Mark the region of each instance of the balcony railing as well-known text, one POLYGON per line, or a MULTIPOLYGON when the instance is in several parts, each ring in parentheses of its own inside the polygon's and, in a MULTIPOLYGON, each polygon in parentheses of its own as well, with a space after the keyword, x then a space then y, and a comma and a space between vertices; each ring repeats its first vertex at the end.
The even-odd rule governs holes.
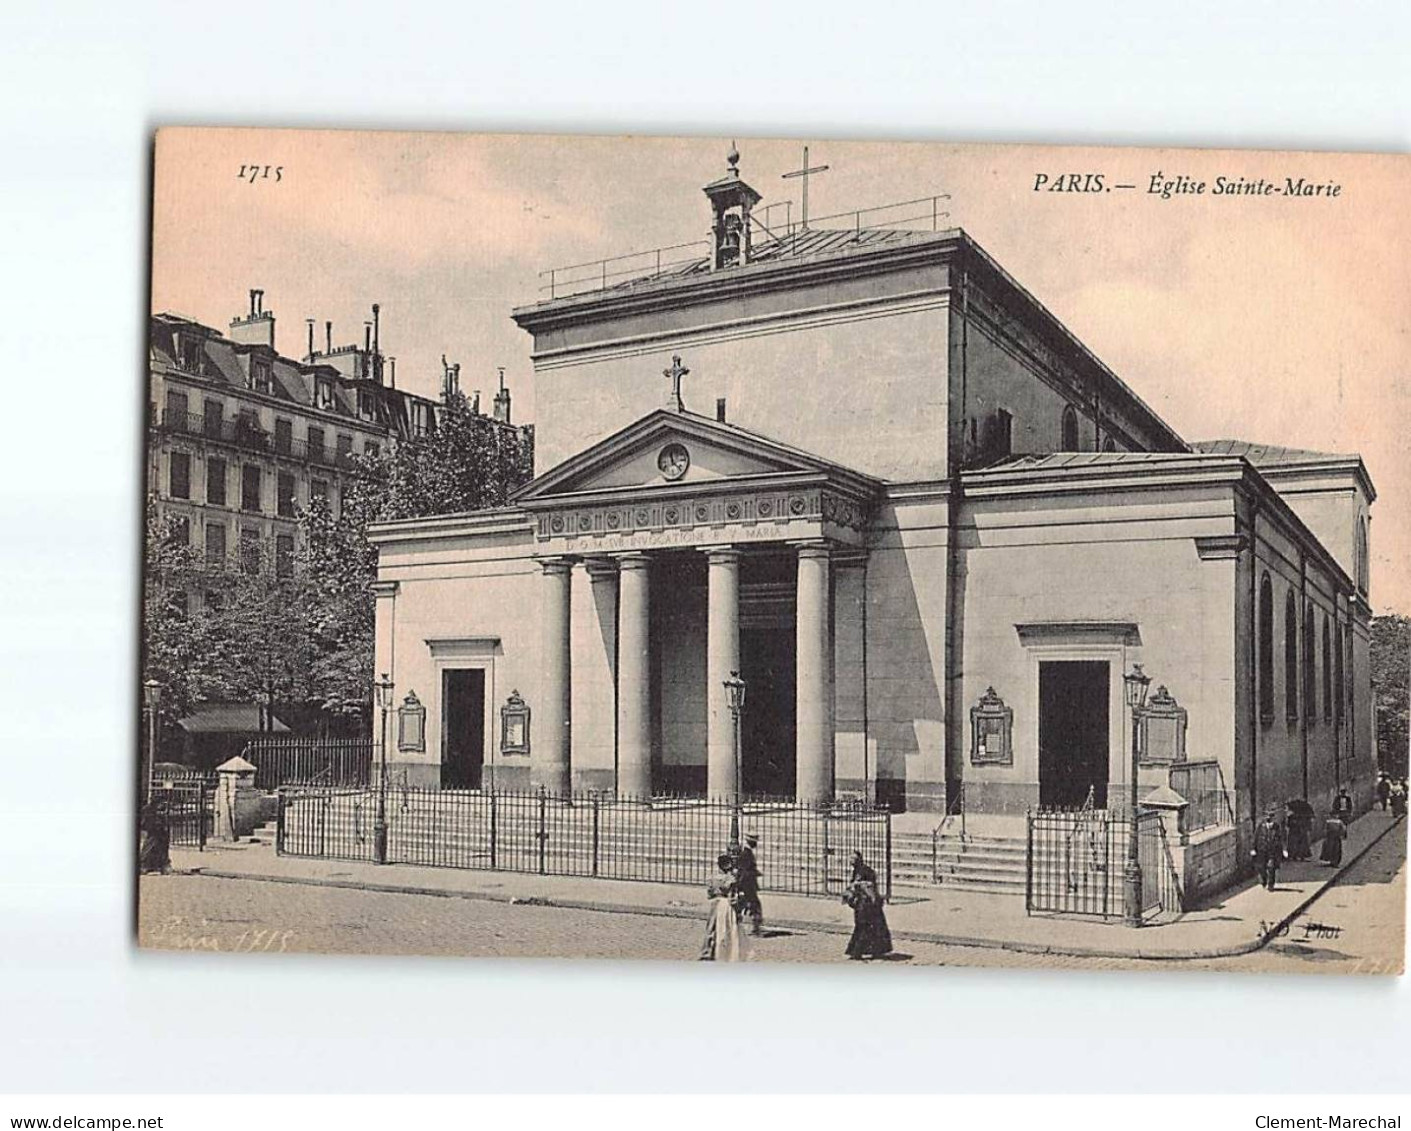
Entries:
POLYGON ((352 468, 354 454, 350 451, 334 451, 325 444, 311 445, 307 442, 268 432, 239 418, 209 417, 193 413, 168 410, 162 413, 159 429, 167 433, 205 439, 232 445, 250 451, 270 454, 302 463, 309 463, 334 468, 352 468))

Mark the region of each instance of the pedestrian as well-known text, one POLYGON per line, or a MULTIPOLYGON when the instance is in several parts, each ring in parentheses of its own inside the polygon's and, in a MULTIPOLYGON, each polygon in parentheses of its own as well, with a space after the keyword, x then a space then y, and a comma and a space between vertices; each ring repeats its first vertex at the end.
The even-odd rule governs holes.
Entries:
POLYGON ((1393 784, 1390 788, 1389 796, 1391 813, 1393 818, 1401 818, 1407 815, 1407 784, 1403 781, 1393 784))
POLYGON ((738 906, 741 919, 747 926, 750 935, 758 937, 762 932, 763 913, 759 892, 760 873, 755 852, 758 842, 757 834, 746 834, 736 857, 736 876, 739 896, 738 906))
POLYGON ((1345 825, 1351 822, 1353 818, 1353 802, 1345 789, 1340 789, 1332 807, 1332 815, 1343 821, 1345 825))
POLYGON ((709 902, 705 936, 699 958, 703 961, 737 962, 746 960, 746 942, 740 930, 736 908, 738 889, 733 860, 731 853, 723 853, 717 859, 718 873, 706 890, 709 902))
POLYGON ((1389 797, 1391 792, 1391 782, 1389 776, 1386 772, 1380 772, 1375 785, 1375 794, 1378 806, 1384 811, 1388 808, 1389 797))
POLYGON ((854 910, 854 930, 846 949, 847 958, 855 960, 872 957, 882 957, 892 952, 892 941, 883 908, 883 901, 878 887, 876 871, 866 864, 861 852, 854 852, 852 859, 851 881, 842 900, 854 910))
POLYGON ((1276 819, 1276 811, 1270 810, 1255 831, 1254 844, 1252 855, 1257 860, 1262 886, 1271 891, 1275 890, 1278 868, 1286 856, 1284 834, 1276 819))
POLYGON ((141 811, 139 823, 139 872, 144 873, 165 873, 170 871, 170 834, 165 814, 156 799, 148 801, 141 811))
POLYGON ((1343 843, 1347 834, 1347 826, 1335 811, 1325 824, 1324 836, 1321 854, 1321 860, 1328 865, 1336 867, 1341 864, 1343 852, 1343 843))
POLYGON ((1289 860, 1302 861, 1310 859, 1312 855, 1311 841, 1312 823, 1315 814, 1308 802, 1302 799, 1291 799, 1286 806, 1286 853, 1289 860))

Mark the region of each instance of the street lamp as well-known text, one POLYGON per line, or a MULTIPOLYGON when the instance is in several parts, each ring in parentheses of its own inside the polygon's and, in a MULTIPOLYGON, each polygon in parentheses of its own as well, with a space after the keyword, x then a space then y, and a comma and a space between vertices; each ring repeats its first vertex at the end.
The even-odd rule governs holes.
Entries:
POLYGON ((374 828, 374 858, 376 863, 387 864, 387 848, 388 834, 386 816, 387 767, 387 719, 393 700, 394 683, 385 672, 373 685, 380 708, 379 755, 379 781, 374 828))
POLYGON ((735 772, 729 848, 736 852, 740 846, 742 783, 741 748, 741 714, 745 704, 746 684, 735 669, 723 683, 729 708, 733 718, 735 772))
POLYGON ((1127 860, 1124 872, 1124 918, 1127 926, 1140 926, 1142 921, 1142 879, 1139 855, 1138 804, 1138 715, 1146 700, 1152 678, 1144 673, 1140 664, 1133 664, 1132 670, 1124 675, 1125 701, 1131 715, 1131 760, 1128 777, 1128 797, 1129 823, 1127 860))
POLYGON ((162 686, 156 679, 149 679, 143 683, 143 699, 148 717, 148 728, 147 743, 142 771, 142 801, 144 806, 150 801, 155 760, 158 726, 158 709, 160 705, 162 686))

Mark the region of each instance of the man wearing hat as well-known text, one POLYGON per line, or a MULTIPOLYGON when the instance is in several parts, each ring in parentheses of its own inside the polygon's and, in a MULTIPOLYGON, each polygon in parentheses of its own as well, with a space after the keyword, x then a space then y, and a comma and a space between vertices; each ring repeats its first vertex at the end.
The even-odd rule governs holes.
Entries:
POLYGON ((762 932, 762 906, 759 896, 759 870, 754 850, 758 843, 758 835, 747 832, 738 851, 737 862, 737 888, 739 896, 739 906, 741 917, 748 922, 750 934, 757 936, 762 932))
POLYGON ((1262 885, 1269 890, 1275 890, 1278 869, 1285 856, 1285 848, 1283 831, 1277 822, 1275 810, 1270 810, 1255 830, 1253 855, 1258 864, 1262 885))

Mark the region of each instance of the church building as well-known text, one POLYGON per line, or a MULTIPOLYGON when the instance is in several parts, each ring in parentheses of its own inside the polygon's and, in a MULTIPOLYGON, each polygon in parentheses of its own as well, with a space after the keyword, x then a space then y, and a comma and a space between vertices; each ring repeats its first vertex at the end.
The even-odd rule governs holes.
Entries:
POLYGON ((742 177, 733 151, 725 175, 704 187, 712 237, 697 257, 624 275, 609 260, 595 286, 555 289, 512 315, 532 338, 537 396, 536 475, 508 509, 378 524, 376 672, 390 674, 398 703, 420 704, 421 724, 394 726, 388 766, 415 786, 598 791, 629 797, 767 795, 814 806, 852 798, 911 812, 1017 815, 1039 807, 1117 807, 1127 795, 1135 742, 1142 798, 1229 804, 1228 827, 1248 831, 1253 815, 1300 798, 1324 814, 1341 788, 1364 810, 1375 768, 1369 663, 1368 526, 1375 491, 1360 458, 1226 440, 1185 440, 961 229, 799 223, 773 232, 753 214, 761 197, 742 177), (1125 679, 1139 666, 1152 680, 1146 703, 1129 709, 1125 679), (738 734, 726 688, 735 672, 745 684, 738 734))

